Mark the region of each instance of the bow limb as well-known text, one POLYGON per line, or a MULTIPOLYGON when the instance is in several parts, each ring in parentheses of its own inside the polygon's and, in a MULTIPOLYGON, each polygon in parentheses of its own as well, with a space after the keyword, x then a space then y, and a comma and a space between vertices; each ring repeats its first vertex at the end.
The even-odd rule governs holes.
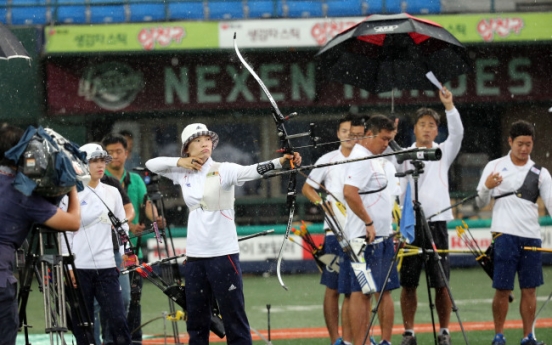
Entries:
MULTIPOLYGON (((234 48, 238 57, 241 62, 258 83, 270 102, 273 108, 272 113, 276 126, 281 147, 278 151, 286 154, 293 154, 293 147, 285 127, 284 122, 294 114, 285 117, 282 115, 274 99, 261 79, 252 68, 245 60, 239 51, 236 40, 236 33, 234 33, 234 48)), ((283 252, 291 230, 296 203, 296 172, 290 173, 287 190, 287 204, 289 211, 288 221, 283 241, 278 254, 277 263, 277 276, 280 283, 284 289, 288 290, 281 276, 281 264, 283 257, 283 252)), ((292 161, 290 160, 291 168, 294 168, 292 161)))

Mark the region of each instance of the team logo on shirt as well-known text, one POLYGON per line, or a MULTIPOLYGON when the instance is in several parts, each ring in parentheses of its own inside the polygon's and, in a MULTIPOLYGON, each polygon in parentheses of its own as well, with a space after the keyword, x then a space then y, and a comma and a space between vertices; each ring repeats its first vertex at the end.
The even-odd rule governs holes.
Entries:
POLYGON ((191 184, 190 183, 186 183, 187 188, 188 187, 191 187, 191 184))
POLYGON ((80 205, 83 206, 87 205, 86 201, 84 200, 83 200, 80 205))

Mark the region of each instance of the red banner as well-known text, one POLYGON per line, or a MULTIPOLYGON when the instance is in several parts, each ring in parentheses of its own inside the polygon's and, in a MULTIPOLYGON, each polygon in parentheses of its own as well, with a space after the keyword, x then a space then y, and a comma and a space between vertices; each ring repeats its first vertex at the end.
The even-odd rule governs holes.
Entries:
MULTIPOLYGON (((77 114, 160 111, 190 111, 194 110, 270 108, 270 105, 256 81, 239 62, 233 51, 190 52, 175 54, 156 54, 124 56, 51 57, 46 60, 48 113, 53 116, 77 114)), ((473 58, 473 72, 450 82, 449 88, 455 93, 455 103, 544 101, 552 98, 548 72, 550 47, 546 45, 512 46, 479 46, 470 48, 470 54, 473 58)), ((254 52, 248 51, 243 54, 266 85, 281 108, 390 104, 390 93, 377 95, 324 79, 324 71, 318 69, 314 57, 316 51, 291 52, 278 50, 273 52, 254 52)), ((395 91, 394 98, 397 105, 435 102, 435 93, 419 91, 395 91)))

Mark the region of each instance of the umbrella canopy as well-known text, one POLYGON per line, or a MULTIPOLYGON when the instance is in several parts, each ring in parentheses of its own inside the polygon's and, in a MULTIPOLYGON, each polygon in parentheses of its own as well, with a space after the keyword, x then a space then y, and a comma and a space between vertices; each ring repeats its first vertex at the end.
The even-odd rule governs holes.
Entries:
POLYGON ((432 71, 440 82, 448 81, 471 70, 471 64, 464 46, 451 34, 439 24, 403 13, 394 15, 373 15, 337 35, 322 48, 316 55, 319 61, 319 66, 329 79, 352 85, 374 93, 390 91, 394 88, 410 90, 414 89, 429 90, 433 86, 425 76, 427 72, 432 71))
POLYGON ((0 25, 0 59, 24 58, 30 60, 29 54, 19 40, 8 28, 1 24, 0 25))

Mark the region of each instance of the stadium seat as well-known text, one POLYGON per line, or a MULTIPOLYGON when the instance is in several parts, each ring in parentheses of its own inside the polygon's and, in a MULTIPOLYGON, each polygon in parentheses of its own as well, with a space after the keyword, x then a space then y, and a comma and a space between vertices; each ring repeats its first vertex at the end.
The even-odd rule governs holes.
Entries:
POLYGON ((5 25, 8 24, 7 21, 7 15, 8 11, 6 5, 7 7, 7 0, 0 0, 0 22, 5 25))
POLYGON ((45 24, 51 21, 51 8, 47 4, 47 0, 11 0, 11 8, 8 12, 8 14, 11 18, 11 25, 26 25, 45 24))
POLYGON ((87 7, 84 5, 61 5, 53 10, 53 20, 58 23, 75 24, 83 24, 88 22, 87 15, 87 7))
POLYGON ((394 14, 404 12, 404 8, 406 7, 406 1, 402 0, 386 0, 385 3, 385 13, 394 14))
POLYGON ((32 6, 45 5, 49 3, 50 3, 50 1, 44 0, 12 0, 11 3, 11 4, 16 6, 16 7, 20 5, 27 6, 32 6))
POLYGON ((383 4, 383 0, 362 0, 361 4, 362 10, 362 15, 378 14, 382 14, 383 4))
POLYGON ((205 10, 204 6, 203 1, 187 1, 183 2, 169 2, 168 7, 168 18, 171 20, 182 20, 191 19, 200 20, 205 19, 205 10))
POLYGON ((281 7, 279 10, 279 5, 281 6, 281 3, 274 0, 249 0, 245 6, 245 10, 247 18, 268 18, 277 17, 279 12, 281 11, 281 7))
POLYGON ((132 1, 129 5, 130 13, 130 21, 133 22, 161 21, 164 21, 166 18, 166 5, 162 3, 132 3, 132 1))
POLYGON ((220 0, 216 1, 208 1, 209 19, 240 19, 244 18, 244 13, 243 2, 240 0, 230 0, 224 1, 225 0, 220 0))
POLYGON ((49 7, 43 6, 30 6, 26 7, 11 7, 11 25, 41 25, 49 23, 51 19, 51 12, 49 7))
POLYGON ((283 17, 299 18, 318 17, 323 17, 323 12, 322 1, 318 0, 286 0, 283 6, 283 17))
POLYGON ((326 3, 327 8, 326 15, 329 17, 358 16, 363 15, 361 3, 361 0, 328 0, 326 3))
POLYGON ((126 21, 126 13, 124 5, 94 5, 90 4, 90 23, 120 23, 126 21))
POLYGON ((409 1, 404 1, 403 8, 404 11, 410 14, 436 14, 441 13, 441 0, 407 0, 409 1))

